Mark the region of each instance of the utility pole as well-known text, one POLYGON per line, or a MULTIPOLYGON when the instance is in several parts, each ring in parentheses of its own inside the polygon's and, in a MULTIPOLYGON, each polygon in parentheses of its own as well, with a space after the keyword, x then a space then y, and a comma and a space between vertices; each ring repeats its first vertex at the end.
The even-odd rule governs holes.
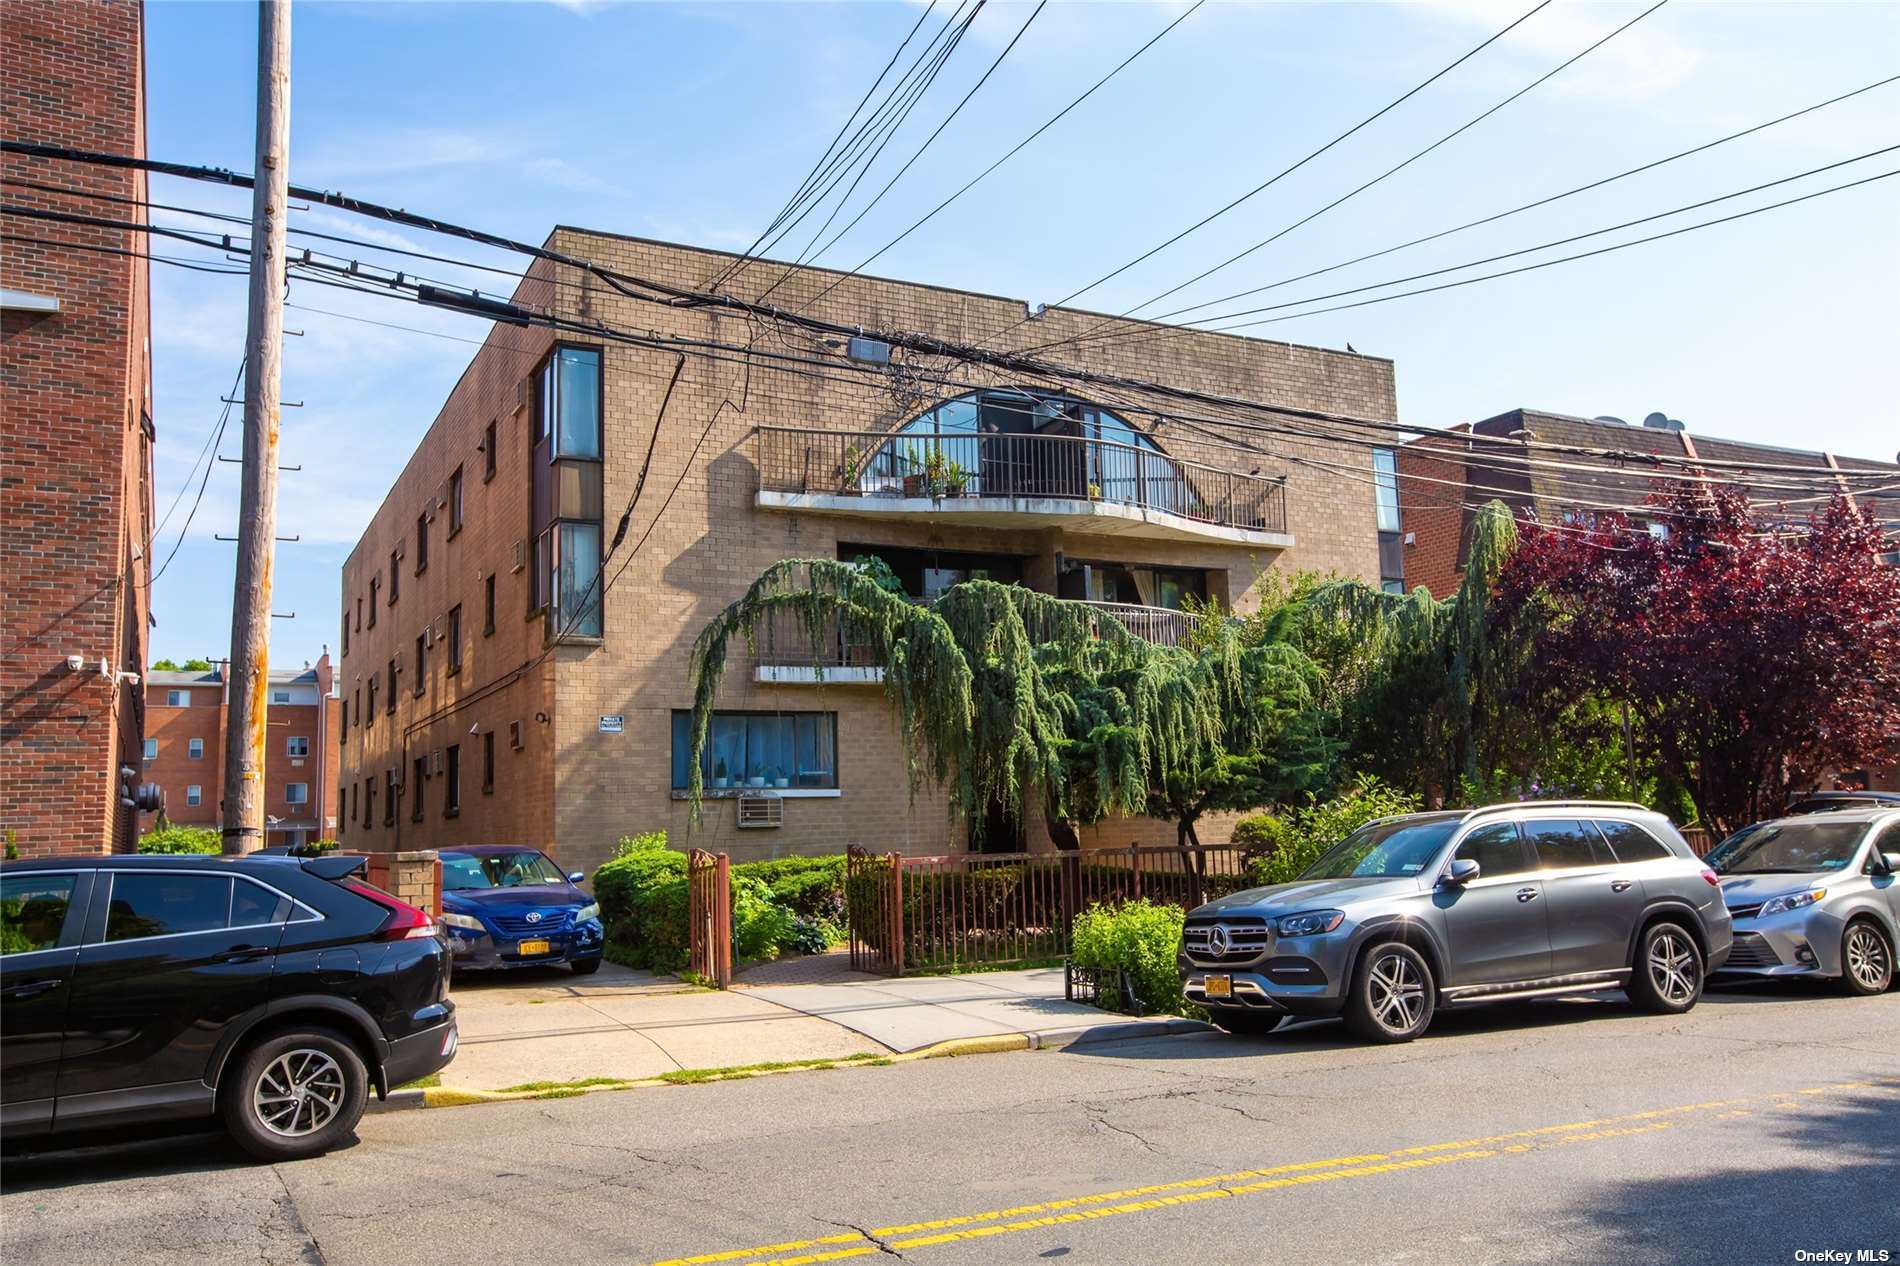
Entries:
POLYGON ((264 845, 266 735, 270 614, 273 590, 280 395, 289 122, 290 0, 260 0, 255 174, 253 200, 245 369, 240 514, 233 605, 222 817, 222 846, 226 854, 251 853, 264 845))

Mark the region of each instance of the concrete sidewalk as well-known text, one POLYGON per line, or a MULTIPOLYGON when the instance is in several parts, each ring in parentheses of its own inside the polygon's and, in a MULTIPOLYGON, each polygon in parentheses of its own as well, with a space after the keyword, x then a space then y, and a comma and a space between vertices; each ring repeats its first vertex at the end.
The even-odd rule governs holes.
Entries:
POLYGON ((721 992, 698 989, 675 979, 604 964, 597 974, 580 978, 559 967, 456 977, 452 985, 461 1032, 459 1053, 440 1078, 446 1088, 491 1091, 590 1078, 649 1079, 677 1070, 725 1068, 776 1062, 915 1052, 968 1039, 1017 1039, 1027 1048, 1203 1028, 1182 1020, 1130 1020, 1063 1000, 1063 972, 1055 969, 748 988, 721 992))

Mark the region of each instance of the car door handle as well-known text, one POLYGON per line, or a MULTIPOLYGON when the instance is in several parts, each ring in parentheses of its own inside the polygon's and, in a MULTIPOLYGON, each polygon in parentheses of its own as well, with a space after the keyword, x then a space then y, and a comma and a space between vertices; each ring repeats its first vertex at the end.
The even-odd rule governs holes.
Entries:
POLYGON ((1610 885, 1613 892, 1622 893, 1632 887, 1634 881, 1627 879, 1614 879, 1610 885))
POLYGON ((216 961, 226 963, 236 963, 252 961, 269 955, 272 951, 266 946, 238 945, 233 947, 224 953, 217 956, 216 961))
POLYGON ((1516 897, 1519 902, 1528 902, 1537 898, 1540 894, 1538 889, 1534 887, 1528 887, 1517 890, 1516 897))
POLYGON ((28 998, 59 987, 63 982, 57 978, 45 978, 21 981, 7 986, 0 992, 0 996, 12 999, 21 999, 28 998))

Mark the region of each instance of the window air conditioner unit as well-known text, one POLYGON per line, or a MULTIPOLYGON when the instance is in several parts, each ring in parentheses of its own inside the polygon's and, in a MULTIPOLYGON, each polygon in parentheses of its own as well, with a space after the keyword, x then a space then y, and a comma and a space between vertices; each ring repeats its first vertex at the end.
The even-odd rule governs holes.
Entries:
POLYGON ((526 560, 526 544, 525 539, 518 539, 514 544, 512 572, 518 573, 524 568, 526 560))
POLYGON ((443 772, 443 754, 441 749, 436 749, 430 754, 429 765, 429 773, 433 776, 440 776, 443 772))
POLYGON ((741 829, 764 829, 781 827, 783 822, 783 797, 773 793, 740 795, 737 802, 737 826, 741 829))

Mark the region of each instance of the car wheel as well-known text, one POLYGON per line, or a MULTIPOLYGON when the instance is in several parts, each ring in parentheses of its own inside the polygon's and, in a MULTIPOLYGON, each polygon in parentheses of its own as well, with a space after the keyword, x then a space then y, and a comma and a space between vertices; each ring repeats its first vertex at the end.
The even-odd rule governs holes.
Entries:
POLYGON ((254 1156, 269 1162, 318 1155, 350 1137, 368 1102, 368 1075, 359 1053, 347 1039, 328 1029, 311 1029, 272 1035, 246 1053, 220 1087, 220 1115, 236 1142, 254 1156))
POLYGON ((1429 966, 1418 952, 1402 942, 1378 944, 1365 952, 1356 965, 1343 1015, 1347 1027, 1361 1038, 1384 1043, 1407 1042, 1425 1032, 1435 1010, 1436 985, 1429 966))
POLYGON ((1272 1032, 1283 1022, 1285 1016, 1279 1013, 1246 1011, 1234 1009, 1209 1009, 1209 1016, 1213 1023, 1227 1033, 1240 1036, 1263 1036, 1272 1032))
POLYGON ((1680 1014, 1692 1009, 1701 996, 1704 980, 1704 961, 1701 951, 1690 933, 1679 924, 1665 921, 1656 923, 1645 930, 1637 949, 1628 995, 1638 1009, 1657 1014, 1680 1014))
POLYGON ((582 960, 577 960, 570 963, 571 971, 577 975, 589 975, 598 971, 603 960, 599 957, 582 960))
POLYGON ((1846 992, 1857 997, 1881 994, 1892 985, 1894 974, 1894 951, 1883 931, 1871 920, 1863 918, 1850 923, 1843 934, 1841 983, 1846 992))

